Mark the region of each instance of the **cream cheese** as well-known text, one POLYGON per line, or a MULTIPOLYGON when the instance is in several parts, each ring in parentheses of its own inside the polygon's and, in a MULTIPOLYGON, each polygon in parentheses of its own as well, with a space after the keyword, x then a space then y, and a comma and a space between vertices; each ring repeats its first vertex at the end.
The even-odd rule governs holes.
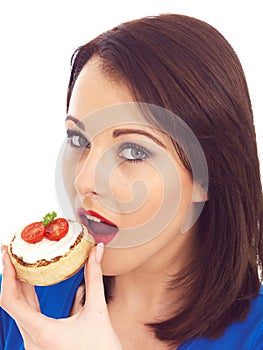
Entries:
POLYGON ((44 259, 49 261, 53 258, 64 255, 66 253, 67 253, 76 240, 78 236, 82 231, 82 226, 80 223, 71 221, 69 224, 69 229, 67 234, 63 238, 58 241, 52 241, 48 239, 44 238, 39 242, 35 243, 28 243, 21 238, 21 234, 22 230, 17 233, 12 243, 12 253, 21 258, 24 262, 29 263, 35 263, 40 260, 44 259))

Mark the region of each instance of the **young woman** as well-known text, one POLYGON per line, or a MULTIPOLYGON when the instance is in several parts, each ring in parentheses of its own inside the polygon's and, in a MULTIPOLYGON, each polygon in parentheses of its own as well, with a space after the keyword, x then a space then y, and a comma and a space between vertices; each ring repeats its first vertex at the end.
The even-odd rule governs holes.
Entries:
POLYGON ((74 212, 94 236, 98 245, 93 249, 86 268, 71 278, 54 286, 35 288, 17 280, 5 247, 3 247, 3 275, 2 280, 0 349, 125 349, 258 349, 263 349, 263 291, 261 286, 263 251, 262 218, 262 194, 253 117, 247 86, 240 62, 232 48, 217 30, 200 20, 180 15, 161 15, 125 23, 101 35, 77 50, 73 57, 71 75, 68 89, 66 125, 68 140, 63 159, 64 183, 74 212), (95 226, 91 221, 99 215, 110 221, 115 231, 106 231, 102 225, 95 226))

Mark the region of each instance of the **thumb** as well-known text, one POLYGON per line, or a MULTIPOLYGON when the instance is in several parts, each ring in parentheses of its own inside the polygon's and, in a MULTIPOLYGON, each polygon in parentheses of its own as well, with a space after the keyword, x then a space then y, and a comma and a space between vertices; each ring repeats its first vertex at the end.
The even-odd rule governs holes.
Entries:
POLYGON ((96 307, 96 309, 101 308, 107 308, 105 299, 103 279, 101 267, 101 261, 103 256, 104 250, 104 243, 100 243, 92 249, 89 259, 85 267, 85 276, 86 298, 85 307, 91 308, 96 307))

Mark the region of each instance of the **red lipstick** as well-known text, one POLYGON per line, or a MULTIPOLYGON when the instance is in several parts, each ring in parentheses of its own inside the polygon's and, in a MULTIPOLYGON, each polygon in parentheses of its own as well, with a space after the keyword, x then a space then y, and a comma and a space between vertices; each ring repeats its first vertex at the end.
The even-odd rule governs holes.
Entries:
POLYGON ((105 218, 101 215, 92 210, 87 210, 86 212, 87 214, 95 217, 99 219, 112 226, 118 227, 116 226, 118 225, 116 225, 112 222, 105 218))

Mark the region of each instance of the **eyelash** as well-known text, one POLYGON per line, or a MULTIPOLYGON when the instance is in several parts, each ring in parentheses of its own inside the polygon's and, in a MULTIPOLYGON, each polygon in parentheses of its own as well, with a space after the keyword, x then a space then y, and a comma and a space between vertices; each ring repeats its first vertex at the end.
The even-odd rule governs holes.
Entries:
MULTIPOLYGON (((134 143, 129 142, 121 145, 118 151, 118 156, 128 162, 133 163, 139 163, 146 160, 147 159, 151 156, 151 152, 150 152, 145 148, 144 147, 134 143), (126 158, 123 156, 121 156, 121 154, 124 150, 128 150, 126 149, 130 149, 138 151, 142 153, 143 157, 144 158, 136 159, 132 159, 126 158)), ((73 130, 68 129, 67 131, 67 135, 68 143, 69 143, 71 147, 78 148, 90 148, 90 143, 88 140, 81 132, 73 130), (80 146, 82 145, 76 145, 73 140, 74 140, 74 137, 78 137, 83 139, 82 140, 86 141, 86 145, 80 146)))
POLYGON ((151 153, 145 148, 144 147, 134 143, 126 143, 122 145, 119 150, 119 157, 120 157, 131 163, 138 163, 144 161, 150 157, 151 155, 151 153), (143 158, 137 159, 129 159, 124 157, 120 155, 125 149, 130 149, 138 151, 142 153, 143 154, 143 158))
POLYGON ((68 141, 71 146, 71 147, 80 148, 90 148, 90 143, 86 137, 80 132, 73 130, 67 130, 67 137, 68 141), (86 145, 76 145, 73 140, 74 140, 74 137, 78 137, 85 141, 86 141, 86 145))

